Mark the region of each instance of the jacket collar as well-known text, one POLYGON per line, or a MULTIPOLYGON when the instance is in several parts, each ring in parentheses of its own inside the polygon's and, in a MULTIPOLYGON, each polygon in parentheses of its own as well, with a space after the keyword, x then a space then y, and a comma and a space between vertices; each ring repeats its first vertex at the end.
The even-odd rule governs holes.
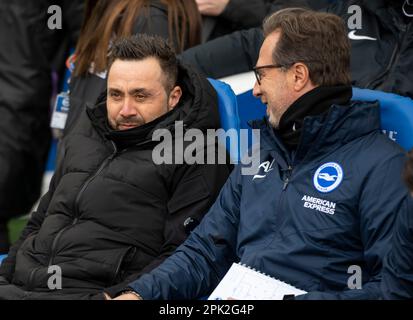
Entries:
POLYGON ((336 86, 320 86, 315 88, 298 98, 285 112, 281 117, 277 131, 285 146, 290 150, 295 150, 297 147, 300 141, 304 119, 308 117, 321 115, 328 111, 332 104, 344 105, 348 104, 352 96, 352 89, 350 85, 340 85, 336 86))

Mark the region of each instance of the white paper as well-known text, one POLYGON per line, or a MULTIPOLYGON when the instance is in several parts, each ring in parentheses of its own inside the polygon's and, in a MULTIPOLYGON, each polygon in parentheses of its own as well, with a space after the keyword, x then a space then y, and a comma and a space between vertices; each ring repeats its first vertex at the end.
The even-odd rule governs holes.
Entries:
POLYGON ((233 264, 227 273, 208 299, 209 300, 225 300, 229 299, 244 300, 282 300, 285 295, 298 295, 307 293, 286 283, 256 271, 246 266, 235 263, 233 264))

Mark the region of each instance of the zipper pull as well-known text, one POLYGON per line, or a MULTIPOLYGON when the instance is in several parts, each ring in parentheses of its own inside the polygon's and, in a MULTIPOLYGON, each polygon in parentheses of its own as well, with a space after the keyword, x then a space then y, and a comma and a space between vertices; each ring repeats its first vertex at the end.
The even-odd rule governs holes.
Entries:
POLYGON ((118 152, 118 150, 116 145, 114 141, 112 140, 110 140, 111 143, 113 147, 113 152, 110 157, 110 161, 111 160, 115 157, 118 152))
POLYGON ((289 178, 286 178, 284 181, 283 189, 281 190, 285 191, 287 187, 289 182, 289 178))
POLYGON ((285 170, 285 174, 286 178, 285 177, 284 182, 282 190, 285 191, 289 183, 292 171, 292 169, 293 169, 291 165, 288 166, 288 169, 285 170))

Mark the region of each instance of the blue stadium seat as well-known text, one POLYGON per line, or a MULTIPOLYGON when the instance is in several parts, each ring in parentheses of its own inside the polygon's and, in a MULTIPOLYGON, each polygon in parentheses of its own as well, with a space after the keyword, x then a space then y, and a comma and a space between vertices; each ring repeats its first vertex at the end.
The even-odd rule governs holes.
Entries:
POLYGON ((407 97, 400 96, 396 94, 388 93, 376 90, 353 88, 353 100, 370 101, 374 101, 378 100, 380 102, 381 118, 381 127, 386 135, 391 139, 395 141, 403 147, 404 149, 409 150, 413 147, 413 100, 407 97))
MULTIPOLYGON (((237 98, 235 94, 229 85, 221 81, 212 79, 208 79, 216 91, 217 92, 219 109, 221 123, 221 127, 226 131, 230 129, 234 129, 239 133, 240 125, 240 120, 238 113, 237 98)), ((239 148, 230 148, 230 142, 227 138, 226 144, 226 148, 230 154, 231 159, 236 163, 239 159, 239 148)))
POLYGON ((8 256, 6 255, 0 255, 0 266, 2 262, 2 260, 3 260, 8 256))

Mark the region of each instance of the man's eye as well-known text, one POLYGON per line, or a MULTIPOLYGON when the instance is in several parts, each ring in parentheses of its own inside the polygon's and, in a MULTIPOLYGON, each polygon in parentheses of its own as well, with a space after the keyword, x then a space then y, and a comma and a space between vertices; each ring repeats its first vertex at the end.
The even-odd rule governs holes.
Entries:
POLYGON ((135 94, 135 99, 138 100, 144 100, 146 97, 146 95, 140 94, 136 95, 135 94))
POLYGON ((120 94, 116 92, 111 92, 110 96, 111 94, 111 97, 115 98, 119 98, 120 96, 120 94))

